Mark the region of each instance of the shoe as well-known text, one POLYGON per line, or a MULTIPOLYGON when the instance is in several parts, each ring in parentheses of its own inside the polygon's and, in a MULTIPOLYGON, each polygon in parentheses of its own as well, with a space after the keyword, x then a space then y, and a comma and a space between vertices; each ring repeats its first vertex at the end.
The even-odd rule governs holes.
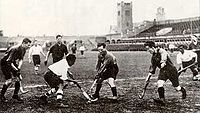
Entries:
POLYGON ((40 103, 45 105, 46 104, 48 103, 47 98, 48 97, 44 95, 40 97, 40 103))
POLYGON ((61 103, 57 103, 57 105, 55 106, 62 108, 67 108, 70 107, 66 104, 61 103))
POLYGON ((25 94, 29 92, 28 90, 24 91, 25 90, 21 90, 21 94, 25 94))
POLYGON ((181 86, 182 98, 183 99, 185 99, 187 95, 186 92, 186 90, 182 87, 181 86))
POLYGON ((65 108, 70 107, 66 104, 63 104, 61 99, 58 99, 57 102, 56 106, 61 108, 65 108))
POLYGON ((196 75, 197 79, 197 81, 200 81, 200 75, 198 75, 200 74, 196 75))
POLYGON ((12 98, 15 102, 23 102, 23 98, 22 100, 18 95, 13 95, 12 98))
POLYGON ((98 98, 96 98, 92 99, 89 101, 94 102, 98 101, 98 98))
POLYGON ((117 96, 114 96, 110 99, 117 100, 117 96))
POLYGON ((92 97, 91 102, 99 101, 98 100, 99 98, 100 97, 94 94, 90 97, 92 97))
POLYGON ((5 103, 9 101, 5 98, 6 97, 1 95, 0 99, 2 100, 0 101, 5 103))
POLYGON ((195 76, 194 75, 192 80, 194 81, 197 81, 199 79, 195 76))
POLYGON ((36 71, 35 70, 35 75, 39 75, 40 74, 36 71))
POLYGON ((153 99, 154 101, 155 102, 159 104, 164 106, 165 104, 165 99, 163 98, 159 99, 161 98, 157 99, 153 99))

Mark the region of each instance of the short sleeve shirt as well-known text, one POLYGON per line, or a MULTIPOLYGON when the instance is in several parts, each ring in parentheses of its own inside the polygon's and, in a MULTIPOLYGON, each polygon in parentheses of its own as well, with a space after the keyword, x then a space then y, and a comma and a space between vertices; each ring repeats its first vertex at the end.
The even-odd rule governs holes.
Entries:
POLYGON ((68 64, 69 63, 65 60, 67 59, 63 59, 53 64, 48 67, 52 72, 58 76, 61 76, 59 77, 63 80, 67 80, 68 79, 67 72, 70 67, 68 64))

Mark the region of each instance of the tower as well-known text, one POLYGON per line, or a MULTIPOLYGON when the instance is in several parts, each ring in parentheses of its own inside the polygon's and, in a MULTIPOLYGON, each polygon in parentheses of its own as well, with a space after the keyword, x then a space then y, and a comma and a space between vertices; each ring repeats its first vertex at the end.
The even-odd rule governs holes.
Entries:
POLYGON ((156 19, 157 21, 161 21, 165 20, 165 15, 164 8, 160 7, 157 8, 156 19))
POLYGON ((122 1, 119 3, 117 3, 117 24, 118 32, 122 34, 123 36, 127 34, 129 33, 127 32, 131 32, 133 28, 132 15, 132 2, 128 3, 126 3, 122 1))

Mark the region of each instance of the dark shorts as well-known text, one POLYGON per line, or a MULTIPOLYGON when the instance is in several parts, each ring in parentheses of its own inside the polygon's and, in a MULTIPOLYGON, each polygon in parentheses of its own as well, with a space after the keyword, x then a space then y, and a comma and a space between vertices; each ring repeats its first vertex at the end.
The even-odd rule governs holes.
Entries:
POLYGON ((160 74, 159 72, 158 80, 162 80, 167 81, 168 79, 173 83, 171 84, 175 87, 179 86, 178 72, 175 66, 165 66, 165 67, 160 69, 160 74))
MULTIPOLYGON (((195 61, 191 60, 187 62, 182 62, 183 68, 187 67, 188 66, 193 64, 194 62, 195 61)), ((197 68, 197 64, 192 66, 191 65, 190 69, 197 68)), ((186 71, 186 70, 185 69, 185 71, 186 71)))
POLYGON ((116 64, 112 66, 111 66, 108 68, 106 70, 102 75, 101 78, 104 80, 110 78, 114 78, 115 80, 119 70, 118 68, 118 65, 116 64))
MULTIPOLYGON (((17 71, 14 70, 11 66, 12 65, 9 65, 6 61, 2 60, 1 61, 1 69, 4 76, 5 80, 11 79, 12 77, 16 77, 17 75, 17 71)), ((17 67, 19 66, 15 63, 12 63, 17 67)))
MULTIPOLYGON (((198 64, 191 66, 190 69, 192 71, 193 75, 194 76, 198 75, 198 64)), ((182 62, 183 68, 184 68, 188 66, 193 64, 194 62, 194 60, 191 60, 187 62, 182 62)), ((187 69, 183 71, 184 73, 187 69)))
POLYGON ((63 59, 63 57, 59 57, 61 58, 53 58, 53 63, 55 63, 63 59))
POLYGON ((72 50, 72 53, 75 54, 76 54, 76 50, 72 50))
POLYGON ((80 51, 81 53, 82 56, 84 53, 84 51, 80 51))
POLYGON ((40 56, 38 55, 34 55, 32 56, 33 60, 34 66, 39 65, 40 65, 41 59, 40 61, 40 56))
POLYGON ((194 51, 198 54, 197 55, 198 67, 200 67, 200 51, 194 51))
POLYGON ((45 80, 51 88, 58 88, 58 85, 63 83, 63 80, 62 80, 55 74, 50 70, 49 70, 45 72, 44 77, 45 80))

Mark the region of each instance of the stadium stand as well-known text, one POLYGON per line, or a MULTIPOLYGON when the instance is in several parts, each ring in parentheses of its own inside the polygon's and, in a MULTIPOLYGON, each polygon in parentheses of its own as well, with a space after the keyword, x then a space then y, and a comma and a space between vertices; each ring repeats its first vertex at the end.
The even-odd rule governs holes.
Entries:
POLYGON ((181 44, 188 45, 189 45, 191 41, 190 36, 193 34, 199 37, 200 35, 200 17, 193 17, 195 18, 190 18, 173 20, 157 21, 159 22, 154 21, 152 26, 150 26, 150 23, 152 22, 148 22, 148 27, 145 29, 146 28, 142 28, 142 30, 138 30, 138 31, 142 31, 134 34, 125 38, 117 38, 114 43, 113 39, 111 40, 107 40, 106 43, 108 44, 107 47, 108 50, 116 50, 123 51, 121 50, 130 51, 138 51, 145 50, 144 46, 142 45, 148 40, 150 40, 155 41, 156 45, 166 49, 168 49, 169 45, 173 45, 176 47, 181 44))
MULTIPOLYGON (((174 20, 168 20, 164 21, 156 22, 156 24, 151 27, 150 28, 143 31, 136 35, 137 38, 138 37, 147 37, 151 36, 153 37, 158 36, 162 36, 177 35, 181 35, 195 33, 199 33, 200 31, 200 17, 197 17, 193 18, 184 19, 174 20), (171 28, 173 29, 169 32, 162 34, 159 35, 157 32, 163 29, 167 29, 165 28, 171 28)), ((131 38, 136 37, 134 36, 129 37, 131 38)))

